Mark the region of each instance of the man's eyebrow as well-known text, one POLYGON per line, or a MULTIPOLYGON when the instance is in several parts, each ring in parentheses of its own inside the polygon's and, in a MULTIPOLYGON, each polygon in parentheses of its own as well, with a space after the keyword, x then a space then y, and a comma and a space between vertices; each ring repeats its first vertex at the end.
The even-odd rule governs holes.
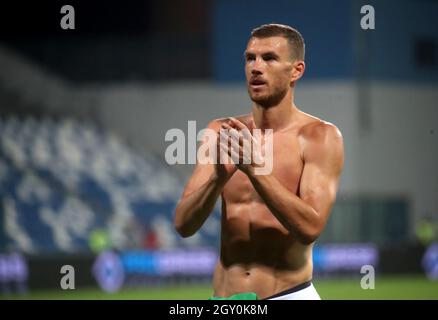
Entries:
POLYGON ((269 51, 262 53, 262 56, 268 56, 279 57, 279 56, 276 52, 272 51, 269 51))
MULTIPOLYGON (((272 51, 266 51, 268 52, 264 52, 260 55, 265 56, 272 56, 278 58, 279 56, 276 52, 272 51)), ((244 57, 252 56, 256 55, 254 54, 256 53, 252 52, 245 51, 244 53, 244 57)))

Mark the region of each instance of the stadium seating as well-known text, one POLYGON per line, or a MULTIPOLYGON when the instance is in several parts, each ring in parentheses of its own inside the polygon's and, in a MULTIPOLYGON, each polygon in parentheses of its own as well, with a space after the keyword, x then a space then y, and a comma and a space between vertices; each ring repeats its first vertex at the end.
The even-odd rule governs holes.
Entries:
POLYGON ((152 155, 143 155, 129 147, 116 136, 92 123, 87 123, 74 119, 55 119, 47 116, 39 118, 29 116, 24 118, 10 116, 0 120, 0 210, 4 222, 0 227, 3 238, 1 251, 18 251, 26 253, 87 252, 93 247, 90 243, 93 232, 99 231, 108 237, 102 248, 120 249, 151 248, 148 239, 154 239, 155 248, 191 247, 196 246, 216 246, 218 242, 218 216, 217 212, 197 235, 188 239, 179 238, 173 227, 173 212, 182 190, 182 183, 162 159, 152 155))

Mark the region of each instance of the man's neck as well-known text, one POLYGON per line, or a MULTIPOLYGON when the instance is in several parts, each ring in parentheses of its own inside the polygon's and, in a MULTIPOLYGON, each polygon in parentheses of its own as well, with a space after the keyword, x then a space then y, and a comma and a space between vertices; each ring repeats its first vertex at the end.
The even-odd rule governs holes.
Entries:
POLYGON ((265 129, 269 128, 277 131, 288 127, 293 119, 297 114, 298 110, 294 103, 293 95, 293 91, 291 89, 280 102, 279 104, 266 108, 261 106, 256 103, 253 104, 252 111, 253 117, 257 128, 265 129))

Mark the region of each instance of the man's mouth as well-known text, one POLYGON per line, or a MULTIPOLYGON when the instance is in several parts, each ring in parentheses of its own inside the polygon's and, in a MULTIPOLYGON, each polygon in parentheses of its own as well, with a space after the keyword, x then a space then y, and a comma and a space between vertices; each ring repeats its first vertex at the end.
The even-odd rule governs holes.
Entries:
POLYGON ((251 87, 256 88, 260 87, 266 84, 266 81, 265 81, 261 79, 254 79, 250 81, 250 83, 251 87))

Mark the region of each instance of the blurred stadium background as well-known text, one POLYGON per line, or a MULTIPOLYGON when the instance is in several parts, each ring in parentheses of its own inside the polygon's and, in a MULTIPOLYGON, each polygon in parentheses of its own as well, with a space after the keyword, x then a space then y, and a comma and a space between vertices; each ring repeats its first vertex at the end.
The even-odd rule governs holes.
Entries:
POLYGON ((182 240, 173 229, 172 216, 184 184, 193 167, 189 165, 168 165, 163 158, 169 143, 164 140, 167 129, 178 128, 187 133, 187 121, 195 119, 199 131, 213 118, 246 113, 251 109, 244 82, 242 54, 251 29, 263 23, 275 22, 289 24, 300 30, 306 41, 307 70, 297 89, 296 102, 302 110, 336 124, 344 135, 346 159, 337 201, 326 229, 314 248, 315 285, 324 299, 438 299, 438 105, 438 1, 391 0, 381 1, 280 1, 207 0, 159 1, 115 1, 71 1, 76 13, 76 30, 60 30, 60 2, 29 3, 24 13, 20 4, 10 4, 1 8, 0 43, 0 298, 50 299, 207 299, 212 293, 210 283, 219 243, 220 216, 218 209, 194 237, 182 240), (374 5, 376 15, 376 30, 362 30, 360 8, 366 4, 374 5), (363 290, 360 285, 362 265, 374 265, 376 272, 375 290, 363 290), (61 290, 62 265, 72 265, 75 269, 75 290, 61 290))

